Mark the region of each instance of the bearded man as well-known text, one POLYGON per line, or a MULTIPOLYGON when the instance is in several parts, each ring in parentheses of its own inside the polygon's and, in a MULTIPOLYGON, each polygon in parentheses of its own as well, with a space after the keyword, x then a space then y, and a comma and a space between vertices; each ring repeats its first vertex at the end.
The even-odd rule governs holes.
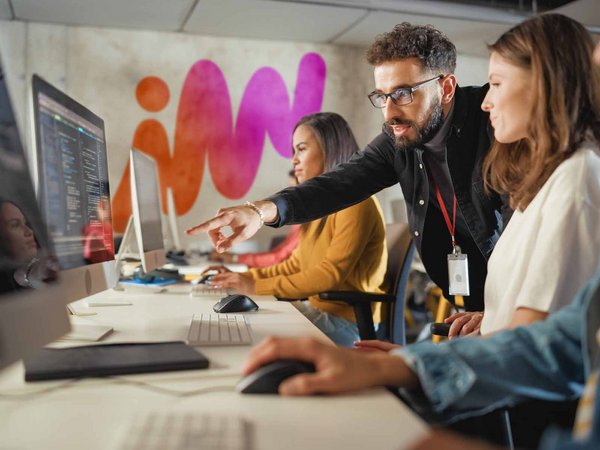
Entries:
POLYGON ((218 252, 225 251, 236 243, 253 235, 263 223, 277 227, 288 224, 308 222, 348 207, 396 183, 400 183, 406 203, 409 225, 417 250, 430 277, 444 292, 446 297, 453 302, 453 294, 464 294, 466 311, 482 311, 487 262, 510 211, 500 197, 485 190, 481 171, 482 163, 490 147, 491 133, 488 114, 479 108, 489 87, 459 87, 454 74, 456 63, 456 48, 441 32, 430 26, 417 26, 402 22, 388 33, 378 36, 367 52, 367 60, 374 68, 375 90, 367 96, 373 106, 382 110, 384 118, 383 131, 366 148, 336 170, 310 180, 297 187, 286 189, 265 200, 222 210, 212 219, 189 230, 189 234, 208 232, 218 252), (229 225, 234 233, 227 237, 219 230, 229 225))

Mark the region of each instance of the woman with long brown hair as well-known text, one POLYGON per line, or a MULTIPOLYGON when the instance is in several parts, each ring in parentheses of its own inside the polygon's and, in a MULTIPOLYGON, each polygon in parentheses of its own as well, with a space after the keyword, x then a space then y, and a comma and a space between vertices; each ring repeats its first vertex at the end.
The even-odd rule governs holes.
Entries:
MULTIPOLYGON (((481 108, 490 113, 495 141, 484 163, 484 174, 488 189, 507 195, 514 213, 496 246, 488 263, 488 275, 485 288, 485 310, 480 330, 483 334, 527 324, 544 318, 566 304, 596 269, 600 253, 600 69, 593 64, 592 56, 594 48, 590 35, 580 23, 559 14, 545 14, 526 21, 504 34, 497 42, 490 46, 489 89, 481 108)), ((451 335, 477 333, 481 317, 480 313, 461 313, 450 317, 451 335)))

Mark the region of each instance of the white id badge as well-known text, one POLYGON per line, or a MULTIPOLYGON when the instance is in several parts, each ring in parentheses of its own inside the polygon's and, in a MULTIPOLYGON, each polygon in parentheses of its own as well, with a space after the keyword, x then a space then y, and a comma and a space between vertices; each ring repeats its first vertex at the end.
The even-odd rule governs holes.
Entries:
POLYGON ((468 268, 468 259, 466 254, 460 253, 460 249, 457 247, 457 251, 447 256, 448 262, 449 288, 449 294, 454 295, 469 296, 470 294, 468 268))

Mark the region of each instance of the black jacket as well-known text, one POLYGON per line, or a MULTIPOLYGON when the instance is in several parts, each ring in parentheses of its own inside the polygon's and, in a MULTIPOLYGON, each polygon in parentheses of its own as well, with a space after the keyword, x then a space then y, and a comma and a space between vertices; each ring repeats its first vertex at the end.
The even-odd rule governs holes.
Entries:
MULTIPOLYGON (((408 220, 416 245, 429 276, 443 290, 446 297, 453 300, 448 294, 447 254, 452 252, 449 234, 439 208, 429 207, 429 183, 423 160, 423 149, 418 148, 407 151, 395 151, 391 138, 382 133, 347 163, 340 165, 337 169, 310 180, 295 188, 288 188, 269 198, 277 205, 280 219, 274 226, 307 222, 353 205, 385 188, 397 183, 401 186, 407 206, 408 220)), ((457 242, 469 258, 469 271, 471 295, 465 298, 466 310, 483 310, 483 295, 485 279, 487 272, 487 260, 500 234, 503 224, 502 212, 507 217, 511 213, 498 195, 486 195, 483 188, 482 163, 490 147, 489 124, 488 114, 479 108, 488 89, 484 87, 456 88, 454 111, 451 127, 447 141, 447 162, 458 205, 470 232, 470 236, 457 237, 457 242)))

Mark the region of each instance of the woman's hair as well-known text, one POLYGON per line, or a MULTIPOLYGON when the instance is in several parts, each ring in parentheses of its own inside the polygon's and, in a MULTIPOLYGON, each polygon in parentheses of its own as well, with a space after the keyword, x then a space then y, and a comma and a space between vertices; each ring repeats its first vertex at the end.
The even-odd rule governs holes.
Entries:
MULTIPOLYGON (((33 234, 33 228, 30 223, 28 219, 22 209, 18 204, 11 200, 9 200, 3 197, 0 197, 0 215, 1 213, 1 209, 4 204, 11 204, 21 211, 25 219, 26 223, 27 226, 31 229, 33 234)), ((37 246, 39 249, 40 245, 34 232, 34 238, 37 246)), ((4 248, 2 244, 0 244, 0 256, 4 252, 4 248)), ((0 240, 6 237, 0 236, 0 240)), ((8 255, 8 256, 12 257, 14 256, 8 255)))
MULTIPOLYGON (((302 125, 309 127, 313 133, 323 153, 324 163, 324 173, 328 172, 336 168, 338 165, 348 161, 352 155, 358 151, 359 147, 352 131, 345 119, 337 113, 329 112, 321 112, 305 116, 298 122, 294 128, 294 132, 302 125)), ((317 236, 321 233, 324 227, 327 217, 325 217, 320 220, 316 233, 317 236)), ((307 224, 300 226, 304 232, 307 224)))
POLYGON ((574 153, 585 139, 591 137, 600 142, 600 69, 593 64, 592 55, 594 46, 590 35, 580 23, 560 14, 545 14, 528 19, 505 33, 493 44, 488 46, 489 50, 516 66, 530 71, 533 82, 534 105, 528 130, 528 138, 506 144, 495 142, 484 162, 483 170, 487 188, 509 195, 510 205, 513 209, 525 209, 557 167, 574 153))
POLYGON ((345 119, 337 113, 329 112, 321 112, 305 116, 295 125, 294 132, 299 127, 303 125, 309 127, 313 133, 323 152, 324 156, 324 173, 331 171, 340 164, 348 161, 353 154, 357 152, 359 148, 353 133, 345 119))

